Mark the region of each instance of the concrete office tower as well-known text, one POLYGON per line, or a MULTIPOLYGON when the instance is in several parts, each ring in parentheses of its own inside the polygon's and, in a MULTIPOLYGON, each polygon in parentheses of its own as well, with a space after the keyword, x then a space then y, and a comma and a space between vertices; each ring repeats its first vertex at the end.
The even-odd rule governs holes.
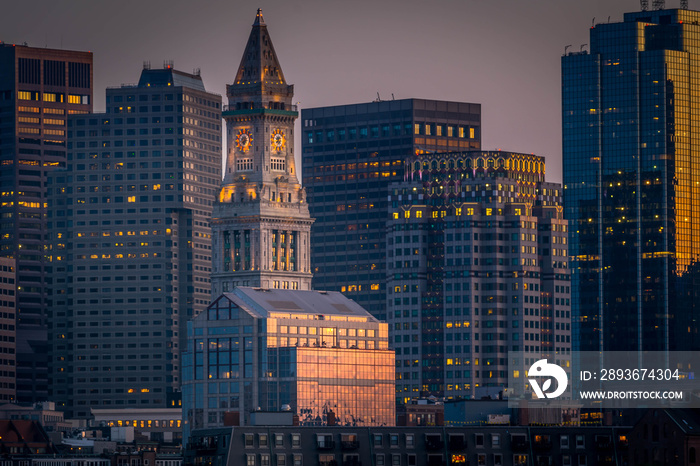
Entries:
POLYGON ((46 400, 48 395, 47 290, 48 277, 45 263, 46 229, 46 175, 55 168, 64 167, 66 162, 66 115, 92 112, 92 53, 31 47, 0 43, 0 197, 0 256, 14 257, 17 268, 17 397, 19 401, 33 402, 46 400))
POLYGON ((697 350, 700 346, 697 318, 699 309, 700 205, 700 67, 700 12, 672 9, 626 13, 623 22, 596 24, 590 31, 590 52, 570 53, 562 58, 563 145, 566 217, 571 224, 572 288, 572 311, 576 322, 574 348, 593 351, 676 350, 697 350))
POLYGON ((234 83, 227 85, 228 106, 224 108, 223 116, 226 121, 228 143, 224 180, 212 216, 213 253, 212 294, 214 298, 236 286, 257 286, 272 288, 311 290, 311 275, 309 253, 311 219, 309 213, 305 192, 298 180, 294 156, 294 123, 298 115, 296 108, 293 104, 293 85, 287 85, 260 9, 258 11, 234 83))
POLYGON ((404 160, 417 153, 425 153, 481 149, 481 105, 475 104, 414 99, 399 100, 306 109, 302 110, 302 158, 304 181, 308 194, 310 213, 317 220, 312 229, 312 264, 315 288, 341 291, 381 320, 386 320, 385 256, 385 223, 389 209, 387 202, 387 190, 390 183, 402 180, 404 160))
POLYGON ((546 183, 544 157, 517 153, 470 151, 418 156, 406 161, 407 181, 391 185, 389 221, 387 225, 387 306, 391 345, 396 351, 396 402, 432 395, 448 399, 475 398, 498 392, 498 387, 508 386, 508 353, 524 352, 525 358, 557 360, 570 357, 570 272, 568 266, 567 221, 563 219, 560 184, 546 183))
POLYGON ((207 92, 200 76, 177 71, 170 64, 161 69, 144 69, 138 84, 106 90, 107 113, 73 117, 68 120, 69 155, 65 170, 52 172, 49 190, 49 224, 53 281, 49 339, 51 359, 50 396, 68 417, 90 417, 90 408, 155 408, 178 407, 181 369, 180 353, 186 338, 186 322, 208 306, 210 299, 211 242, 209 220, 221 175, 221 96, 207 92))
POLYGON ((17 289, 15 259, 0 256, 0 399, 4 402, 16 402, 16 293, 17 289))
POLYGON ((336 292, 267 289, 238 287, 214 301, 208 309, 190 322, 188 348, 184 362, 183 413, 186 433, 198 428, 234 425, 237 418, 241 425, 248 425, 252 411, 281 411, 286 405, 298 416, 300 425, 324 425, 367 426, 395 424, 394 385, 394 352, 388 349, 388 324, 380 322, 355 303, 336 292))

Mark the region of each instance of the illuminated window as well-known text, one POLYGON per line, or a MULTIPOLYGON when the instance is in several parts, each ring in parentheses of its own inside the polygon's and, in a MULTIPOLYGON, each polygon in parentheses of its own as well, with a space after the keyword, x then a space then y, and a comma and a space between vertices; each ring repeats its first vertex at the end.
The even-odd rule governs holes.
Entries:
POLYGON ((422 218, 422 211, 417 211, 416 214, 416 218, 422 218))

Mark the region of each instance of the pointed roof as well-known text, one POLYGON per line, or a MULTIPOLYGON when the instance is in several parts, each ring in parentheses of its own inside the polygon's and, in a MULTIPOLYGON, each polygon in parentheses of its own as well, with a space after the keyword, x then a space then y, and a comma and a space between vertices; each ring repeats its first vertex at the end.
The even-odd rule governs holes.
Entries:
POLYGON ((262 15, 262 10, 258 9, 252 28, 233 86, 244 85, 262 84, 269 85, 286 85, 285 79, 262 15))

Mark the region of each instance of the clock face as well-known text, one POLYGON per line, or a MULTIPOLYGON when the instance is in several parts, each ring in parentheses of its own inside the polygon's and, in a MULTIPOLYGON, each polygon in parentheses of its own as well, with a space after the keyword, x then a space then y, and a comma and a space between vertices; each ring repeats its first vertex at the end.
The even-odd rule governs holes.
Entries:
POLYGON ((271 136, 271 145, 274 150, 279 152, 283 150, 285 146, 286 139, 284 133, 281 129, 276 129, 271 136))
POLYGON ((238 131, 236 138, 236 146, 239 151, 246 153, 250 148, 252 144, 252 136, 247 129, 242 129, 238 131))

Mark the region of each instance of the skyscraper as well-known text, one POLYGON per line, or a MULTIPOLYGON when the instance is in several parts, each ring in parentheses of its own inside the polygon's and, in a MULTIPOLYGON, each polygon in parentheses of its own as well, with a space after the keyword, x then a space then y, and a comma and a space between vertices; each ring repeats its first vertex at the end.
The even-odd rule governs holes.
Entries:
POLYGON ((390 346, 396 350, 396 402, 432 395, 448 399, 479 398, 508 385, 508 353, 522 352, 525 358, 565 361, 570 357, 570 278, 568 266, 567 221, 563 219, 560 185, 546 182, 544 157, 510 152, 466 151, 415 156, 406 160, 407 181, 391 184, 389 221, 387 227, 387 311, 390 328, 390 346))
POLYGON ((224 181, 212 214, 213 253, 212 296, 215 297, 238 286, 307 290, 311 289, 311 275, 309 253, 311 220, 304 190, 298 180, 294 156, 294 123, 298 114, 292 102, 294 87, 286 82, 260 9, 258 12, 233 84, 227 85, 228 106, 224 108, 223 116, 226 121, 228 143, 224 181))
POLYGON ((47 335, 47 275, 45 256, 47 243, 46 216, 46 182, 48 173, 55 168, 64 167, 66 162, 66 119, 68 115, 92 112, 92 53, 31 47, 0 43, 0 185, 0 255, 15 258, 17 270, 17 396, 19 401, 46 401, 48 394, 47 370, 48 358, 47 335))
POLYGON ((697 310, 698 269, 697 262, 700 255, 700 134, 697 123, 700 119, 700 12, 673 9, 626 13, 623 22, 595 25, 590 31, 590 53, 570 53, 562 58, 563 141, 566 216, 571 226, 570 252, 573 259, 572 308, 575 324, 575 348, 583 350, 660 350, 697 348, 699 342, 694 317, 697 310))
POLYGON ((90 415, 90 408, 154 408, 179 407, 181 351, 184 347, 187 321, 208 306, 210 293, 211 247, 210 213, 221 178, 221 96, 207 92, 200 76, 178 71, 167 65, 162 69, 143 69, 138 85, 108 89, 106 95, 107 113, 73 116, 68 119, 68 158, 65 169, 52 172, 49 182, 49 229, 51 237, 52 298, 49 338, 50 356, 50 396, 68 416, 84 418, 90 415))
POLYGON ((0 256, 0 401, 9 402, 16 400, 16 293, 17 289, 15 259, 0 256))
POLYGON ((417 153, 425 153, 481 149, 481 106, 476 104, 415 99, 406 99, 306 109, 302 110, 302 160, 305 186, 308 191, 309 209, 316 222, 312 228, 314 288, 341 291, 381 320, 386 320, 385 224, 389 210, 387 198, 389 184, 403 179, 404 159, 417 153))

